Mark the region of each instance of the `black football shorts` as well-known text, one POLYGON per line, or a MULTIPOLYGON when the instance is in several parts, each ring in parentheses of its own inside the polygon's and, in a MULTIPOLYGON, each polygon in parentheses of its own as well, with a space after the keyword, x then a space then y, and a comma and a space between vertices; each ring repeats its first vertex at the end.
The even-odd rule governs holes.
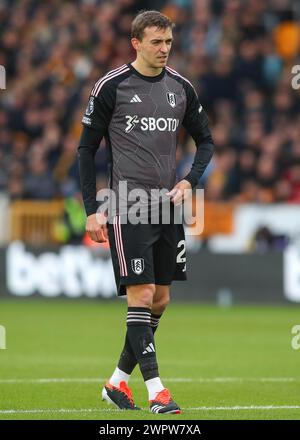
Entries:
POLYGON ((120 216, 116 215, 108 224, 108 229, 112 260, 117 288, 118 296, 126 295, 126 286, 151 283, 162 285, 169 285, 174 280, 186 280, 186 255, 184 230, 182 224, 140 224, 122 223, 120 216))

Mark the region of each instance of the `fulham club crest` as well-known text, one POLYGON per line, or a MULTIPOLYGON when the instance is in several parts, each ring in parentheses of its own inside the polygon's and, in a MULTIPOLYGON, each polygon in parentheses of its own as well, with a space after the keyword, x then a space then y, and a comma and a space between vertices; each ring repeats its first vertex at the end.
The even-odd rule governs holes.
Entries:
POLYGON ((136 259, 132 259, 131 261, 131 265, 132 269, 135 274, 140 275, 144 270, 144 259, 142 258, 138 258, 136 259))
POLYGON ((170 92, 166 93, 166 94, 168 102, 173 109, 176 105, 176 95, 174 93, 170 92))

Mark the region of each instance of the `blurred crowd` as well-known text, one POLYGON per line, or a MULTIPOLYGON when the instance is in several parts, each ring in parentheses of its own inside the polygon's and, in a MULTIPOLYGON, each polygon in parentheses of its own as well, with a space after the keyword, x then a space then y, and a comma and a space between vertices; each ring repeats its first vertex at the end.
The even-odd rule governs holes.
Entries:
MULTIPOLYGON (((175 0, 171 1, 89 0, 40 2, 36 0, 0 0, 0 65, 6 66, 7 90, 0 90, 0 191, 7 191, 12 199, 48 199, 73 196, 79 193, 79 178, 76 154, 81 128, 81 118, 88 101, 88 97, 95 81, 109 70, 135 59, 130 43, 130 28, 133 17, 141 9, 159 9, 176 22, 175 39, 169 65, 193 82, 203 105, 209 116, 216 149, 214 157, 201 181, 208 199, 265 203, 277 202, 300 203, 300 92, 292 87, 292 66, 300 64, 300 12, 297 0, 175 0)), ((178 178, 184 176, 191 165, 195 150, 194 142, 182 131, 178 148, 178 178)), ((106 185, 106 152, 103 145, 97 153, 96 162, 99 189, 106 185)))

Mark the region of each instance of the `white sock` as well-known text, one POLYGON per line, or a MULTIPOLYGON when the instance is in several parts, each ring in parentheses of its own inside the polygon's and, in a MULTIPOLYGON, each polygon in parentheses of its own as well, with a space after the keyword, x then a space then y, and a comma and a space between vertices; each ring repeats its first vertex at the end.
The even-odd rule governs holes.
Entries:
POLYGON ((125 381, 126 383, 127 384, 130 378, 130 375, 124 372, 117 367, 116 368, 113 374, 109 380, 109 383, 114 386, 119 387, 119 385, 121 381, 125 381))
POLYGON ((162 383, 160 378, 158 377, 145 381, 145 383, 147 387, 149 396, 149 400, 154 400, 157 394, 165 388, 162 383))

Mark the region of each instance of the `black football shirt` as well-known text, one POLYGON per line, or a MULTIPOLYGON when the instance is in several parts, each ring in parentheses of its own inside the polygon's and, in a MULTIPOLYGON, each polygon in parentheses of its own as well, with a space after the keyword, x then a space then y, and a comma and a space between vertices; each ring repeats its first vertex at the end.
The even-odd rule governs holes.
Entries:
MULTIPOLYGON (((130 64, 126 64, 111 71, 97 81, 92 90, 82 123, 86 127, 93 130, 98 145, 104 135, 108 149, 109 186, 119 198, 119 182, 126 182, 128 192, 137 188, 141 189, 150 194, 151 189, 165 189, 170 190, 176 182, 176 150, 180 129, 183 125, 194 139, 197 147, 203 145, 213 145, 208 125, 208 118, 198 99, 195 89, 189 81, 171 68, 165 67, 158 76, 151 77, 142 75, 130 64)), ((96 211, 94 176, 89 176, 83 169, 82 176, 82 187, 85 206, 88 215, 96 211)), ((199 170, 192 170, 186 177, 194 187, 197 183, 199 178, 199 170)), ((211 156, 210 153, 200 164, 202 174, 211 156)), ((82 141, 79 148, 79 156, 81 147, 87 147, 82 141)))

